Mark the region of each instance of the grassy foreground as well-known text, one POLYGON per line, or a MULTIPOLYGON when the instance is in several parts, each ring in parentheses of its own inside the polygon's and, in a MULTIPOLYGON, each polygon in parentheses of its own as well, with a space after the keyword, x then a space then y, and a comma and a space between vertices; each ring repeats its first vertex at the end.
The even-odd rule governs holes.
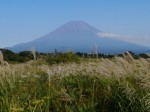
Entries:
POLYGON ((119 57, 110 60, 106 59, 102 59, 94 61, 89 61, 83 62, 79 64, 74 63, 66 64, 57 64, 52 66, 48 66, 48 64, 42 64, 42 62, 38 61, 29 62, 24 64, 16 64, 12 65, 0 66, 0 112, 22 112, 20 111, 28 112, 150 112, 150 59, 142 59, 135 60, 129 55, 123 58, 119 57))

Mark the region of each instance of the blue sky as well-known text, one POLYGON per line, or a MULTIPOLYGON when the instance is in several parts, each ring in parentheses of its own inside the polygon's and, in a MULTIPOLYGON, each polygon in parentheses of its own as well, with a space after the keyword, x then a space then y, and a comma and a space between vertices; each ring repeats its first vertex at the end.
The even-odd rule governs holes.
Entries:
POLYGON ((12 46, 16 44, 30 41, 40 37, 52 31, 56 28, 65 23, 72 20, 82 20, 111 35, 116 38, 121 38, 125 40, 137 43, 144 45, 150 45, 150 0, 0 0, 0 47, 12 46))

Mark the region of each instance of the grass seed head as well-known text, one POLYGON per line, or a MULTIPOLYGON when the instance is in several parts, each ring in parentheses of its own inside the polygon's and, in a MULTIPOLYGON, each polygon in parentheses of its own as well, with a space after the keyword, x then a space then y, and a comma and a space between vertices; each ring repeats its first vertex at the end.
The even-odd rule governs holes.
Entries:
POLYGON ((4 61, 3 53, 0 51, 0 63, 2 64, 4 61))
POLYGON ((36 60, 36 52, 35 48, 32 48, 31 50, 34 60, 36 60))

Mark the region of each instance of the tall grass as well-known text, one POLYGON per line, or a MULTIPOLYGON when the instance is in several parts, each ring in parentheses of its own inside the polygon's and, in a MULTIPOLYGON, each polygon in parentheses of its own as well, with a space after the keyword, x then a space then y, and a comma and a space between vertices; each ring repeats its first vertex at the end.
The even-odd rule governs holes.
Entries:
POLYGON ((0 65, 5 65, 9 66, 8 62, 4 61, 4 57, 2 52, 0 50, 0 65))
POLYGON ((7 66, 0 66, 0 84, 0 112, 19 112, 23 111, 28 112, 75 112, 150 112, 150 59, 144 59, 134 60, 130 54, 127 55, 124 55, 124 58, 116 57, 110 60, 108 59, 101 59, 99 60, 86 62, 78 64, 74 63, 62 64, 56 64, 51 66, 44 64, 33 64, 39 62, 37 61, 33 63, 18 64, 7 66))
POLYGON ((33 60, 35 61, 37 59, 36 54, 36 50, 37 49, 33 48, 32 47, 31 52, 33 56, 33 60))
POLYGON ((3 59, 3 54, 0 50, 0 63, 3 64, 4 58, 3 59))

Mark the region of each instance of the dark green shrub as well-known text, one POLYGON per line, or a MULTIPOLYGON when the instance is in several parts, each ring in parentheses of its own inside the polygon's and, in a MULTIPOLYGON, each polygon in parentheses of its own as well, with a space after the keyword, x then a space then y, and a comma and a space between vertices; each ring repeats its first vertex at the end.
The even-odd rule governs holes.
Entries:
POLYGON ((51 55, 46 58, 46 60, 50 65, 54 64, 63 63, 68 63, 73 62, 80 63, 80 57, 75 54, 72 52, 69 52, 65 53, 60 53, 51 55))

